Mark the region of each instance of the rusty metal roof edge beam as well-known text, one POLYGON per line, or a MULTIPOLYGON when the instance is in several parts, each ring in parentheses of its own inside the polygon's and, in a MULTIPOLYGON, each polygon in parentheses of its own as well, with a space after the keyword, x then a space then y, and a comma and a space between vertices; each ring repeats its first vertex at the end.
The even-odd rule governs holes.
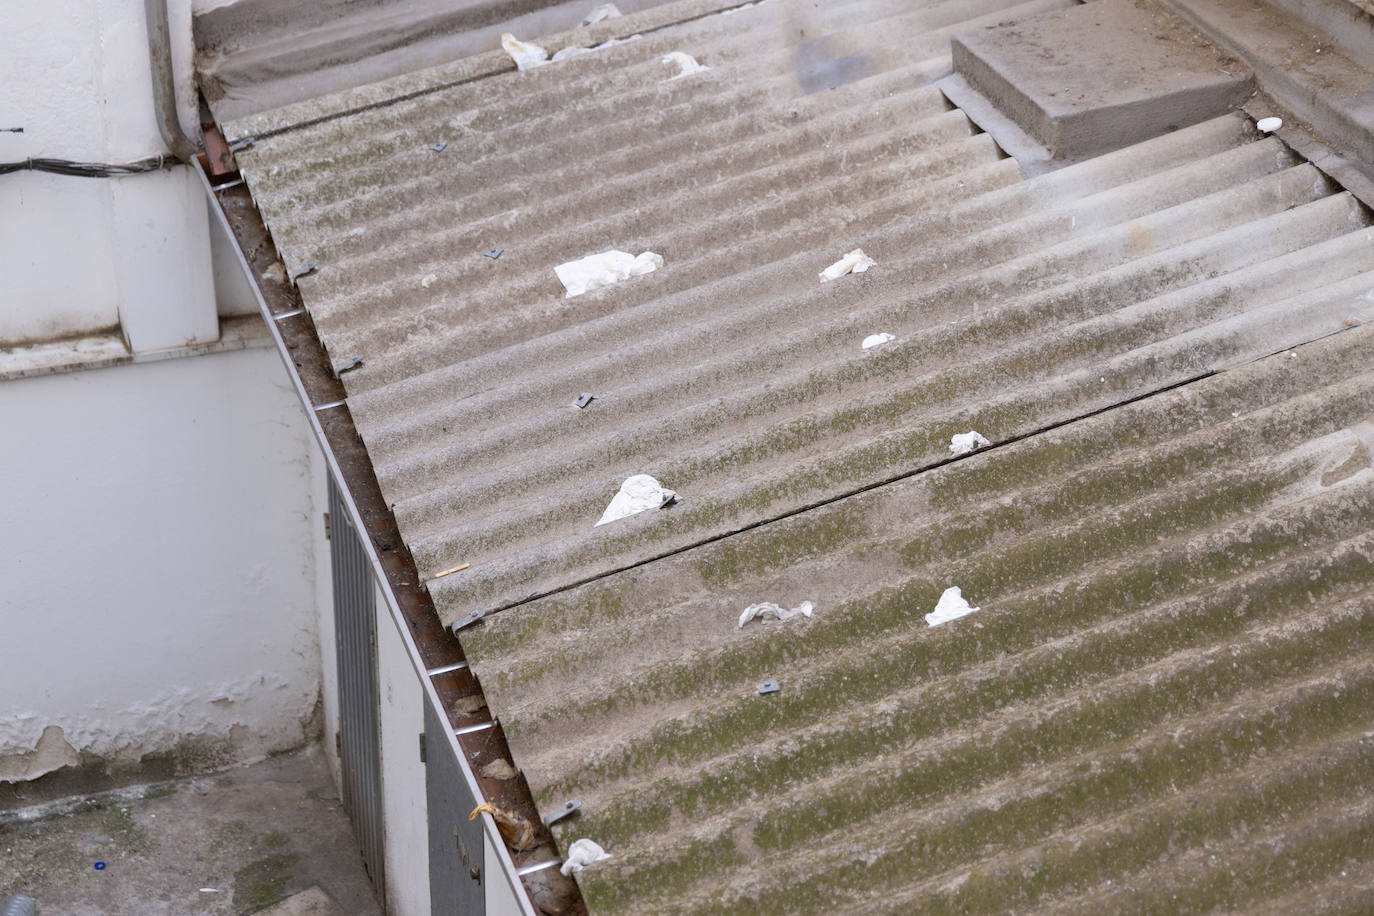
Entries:
MULTIPOLYGON (((220 195, 242 194, 264 237, 270 235, 242 181, 213 186, 200 163, 193 165, 208 199, 213 217, 234 242, 235 256, 250 285, 267 328, 280 355, 355 528, 368 536, 361 538, 369 562, 418 679, 422 682, 425 700, 450 727, 445 730, 449 746, 474 798, 491 799, 473 769, 478 750, 464 746, 459 733, 477 723, 463 720, 453 705, 454 697, 442 698, 438 681, 460 675, 470 679, 477 692, 467 689, 466 696, 481 696, 481 688, 467 666, 458 640, 443 628, 381 493, 364 447, 345 404, 324 418, 316 403, 325 392, 312 390, 331 378, 335 389, 326 400, 341 401, 342 385, 332 375, 325 352, 311 324, 308 334, 322 362, 322 379, 308 381, 292 351, 301 347, 286 340, 281 324, 287 313, 309 317, 299 306, 274 313, 220 195), (390 521, 389 529, 380 531, 379 514, 390 521), (365 513, 364 501, 373 509, 365 513)), ((489 815, 482 818, 484 832, 498 856, 501 869, 512 886, 520 889, 516 896, 523 915, 537 916, 540 911, 522 874, 545 862, 530 862, 518 866, 489 815)), ((489 721, 498 740, 484 742, 509 759, 509 752, 499 722, 489 721)), ((517 785, 535 814, 533 822, 542 822, 523 776, 517 785)), ((571 882, 583 913, 585 909, 575 882, 571 882)))

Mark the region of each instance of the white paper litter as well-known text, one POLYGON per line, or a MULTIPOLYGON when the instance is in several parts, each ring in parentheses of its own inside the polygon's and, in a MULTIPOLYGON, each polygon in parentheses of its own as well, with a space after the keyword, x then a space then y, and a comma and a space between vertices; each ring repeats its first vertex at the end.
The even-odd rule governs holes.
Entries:
POLYGON ((512 33, 503 33, 501 37, 502 47, 514 61, 518 70, 524 71, 548 63, 548 52, 541 46, 535 44, 519 41, 512 33))
POLYGON ((814 607, 813 601, 805 601, 790 610, 785 609, 774 603, 768 602, 752 604, 745 609, 740 616, 738 626, 742 629, 746 624, 755 619, 765 620, 770 618, 782 621, 798 616, 811 617, 814 607))
POLYGON ((627 478, 609 504, 595 527, 651 509, 661 508, 677 497, 675 492, 665 488, 652 476, 640 474, 627 478))
POLYGON ((887 333, 880 333, 867 336, 862 342, 861 349, 866 350, 879 346, 896 339, 894 335, 887 333))
POLYGON ((860 247, 844 255, 841 259, 819 273, 820 282, 829 282, 851 273, 863 273, 876 264, 875 260, 867 256, 860 247))
POLYGON ((961 455, 969 453, 978 448, 990 446, 991 442, 981 434, 972 430, 967 433, 952 435, 949 450, 953 455, 961 455))
POLYGON ((932 613, 925 615, 925 619, 929 627, 934 627, 959 618, 980 610, 980 607, 970 607, 967 601, 963 598, 959 587, 950 587, 945 590, 932 613))
POLYGON ((588 839, 583 838, 573 842, 569 848, 567 859, 560 868, 560 872, 565 876, 575 874, 587 866, 611 858, 600 845, 588 839))
POLYGON ((1272 133, 1282 128, 1283 122, 1281 118, 1275 117, 1269 117, 1259 120, 1256 124, 1257 129, 1263 133, 1272 133))
POLYGON ((584 27, 597 23, 610 18, 619 18, 623 15, 614 3, 604 3, 599 5, 589 12, 587 16, 581 21, 581 26, 584 27))
POLYGON ((676 64, 680 71, 670 79, 677 79, 698 73, 708 71, 710 68, 697 62, 693 56, 679 51, 668 52, 662 59, 663 64, 676 64))
POLYGON ((628 278, 647 274, 663 266, 664 262, 661 256, 652 252, 644 252, 637 256, 618 250, 611 250, 558 265, 554 271, 567 290, 565 298, 571 298, 592 290, 598 289, 628 278))

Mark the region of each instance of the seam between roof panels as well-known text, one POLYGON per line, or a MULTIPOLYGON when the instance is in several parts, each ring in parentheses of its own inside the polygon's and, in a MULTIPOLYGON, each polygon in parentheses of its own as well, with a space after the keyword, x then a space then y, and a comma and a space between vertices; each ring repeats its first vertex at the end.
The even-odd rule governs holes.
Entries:
POLYGON ((650 557, 551 588, 485 611, 479 616, 484 617, 523 606, 538 600, 703 547, 729 538, 810 512, 877 489, 912 479, 920 475, 975 456, 985 454, 1155 397, 1330 337, 1351 330, 1351 327, 1343 327, 1328 333, 1306 339, 1233 365, 1216 368, 1089 411, 1047 424, 966 454, 939 459, 916 468, 717 534, 663 552, 650 557))
MULTIPOLYGON (((233 139, 234 144, 244 144, 244 148, 260 141, 359 114, 379 109, 507 73, 516 72, 514 68, 504 68, 430 86, 366 104, 256 133, 233 139)), ((633 32, 632 35, 654 34, 658 32, 745 7, 756 5, 760 0, 742 0, 732 5, 690 16, 655 27, 633 32)), ((618 36, 612 37, 619 40, 625 40, 632 36, 618 36)))

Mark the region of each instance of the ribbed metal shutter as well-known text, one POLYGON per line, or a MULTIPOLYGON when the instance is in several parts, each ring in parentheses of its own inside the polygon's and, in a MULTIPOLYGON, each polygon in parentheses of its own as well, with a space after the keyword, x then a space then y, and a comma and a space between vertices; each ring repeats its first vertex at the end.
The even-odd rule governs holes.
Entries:
POLYGON ((482 882, 490 879, 486 871, 484 838, 482 821, 469 821, 468 816, 477 802, 452 751, 448 737, 449 723, 442 721, 431 703, 425 703, 427 805, 428 809, 431 911, 434 916, 482 916, 485 912, 485 893, 482 882))
POLYGON ((349 815, 363 860, 380 901, 385 899, 380 752, 379 703, 377 665, 375 591, 368 558, 332 478, 329 487, 329 514, 339 693, 339 730, 337 745, 341 762, 343 805, 349 815))

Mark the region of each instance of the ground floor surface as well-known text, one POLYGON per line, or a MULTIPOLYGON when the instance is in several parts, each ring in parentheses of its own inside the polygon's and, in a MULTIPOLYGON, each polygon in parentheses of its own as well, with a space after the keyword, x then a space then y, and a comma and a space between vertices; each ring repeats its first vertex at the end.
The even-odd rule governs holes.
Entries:
POLYGON ((312 748, 213 775, 145 786, 46 806, 39 817, 20 819, 0 811, 0 901, 17 892, 36 898, 42 916, 82 916, 232 914, 381 916, 379 908, 320 748, 312 748))

